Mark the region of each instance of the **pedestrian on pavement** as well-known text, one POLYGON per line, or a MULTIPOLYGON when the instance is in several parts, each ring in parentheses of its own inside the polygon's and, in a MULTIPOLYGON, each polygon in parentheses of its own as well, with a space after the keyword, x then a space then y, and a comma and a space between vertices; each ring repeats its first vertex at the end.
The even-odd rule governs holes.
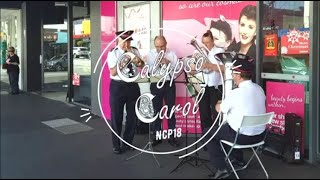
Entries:
POLYGON ((20 73, 19 65, 20 63, 19 58, 15 53, 15 48, 11 46, 12 47, 9 47, 7 51, 8 52, 7 61, 6 59, 7 68, 7 72, 9 79, 10 87, 10 91, 9 93, 13 95, 19 94, 19 84, 18 86, 19 78, 19 71, 20 73))

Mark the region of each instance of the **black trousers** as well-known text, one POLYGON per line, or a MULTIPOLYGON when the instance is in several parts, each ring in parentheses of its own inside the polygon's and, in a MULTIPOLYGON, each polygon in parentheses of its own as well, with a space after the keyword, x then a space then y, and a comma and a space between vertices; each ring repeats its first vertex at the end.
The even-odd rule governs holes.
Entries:
MULTIPOLYGON (((110 89, 110 96, 111 118, 111 125, 114 131, 121 137, 123 117, 123 111, 125 103, 126 105, 126 112, 127 112, 126 116, 125 131, 124 129, 123 139, 127 142, 131 144, 133 140, 135 132, 136 123, 138 118, 135 113, 135 104, 140 95, 140 89, 137 83, 127 83, 123 81, 119 81, 111 80, 110 89)), ((118 137, 112 133, 112 140, 114 148, 120 148, 120 139, 116 138, 118 137)))
MULTIPOLYGON (((228 124, 224 124, 216 135, 207 145, 208 153, 209 153, 210 163, 214 168, 218 169, 222 169, 226 168, 225 154, 223 152, 220 145, 220 140, 226 140, 232 142, 234 142, 236 135, 237 132, 232 129, 228 124)), ((264 139, 265 133, 265 132, 258 135, 253 136, 249 136, 241 134, 238 135, 237 144, 245 145, 246 144, 253 144, 259 142, 264 139)), ((240 161, 244 160, 243 159, 243 153, 241 149, 233 149, 231 155, 234 158, 240 161)), ((218 125, 213 127, 209 134, 204 138, 206 142, 214 133, 215 133, 218 128, 218 125)), ((229 146, 225 145, 225 148, 228 154, 229 146)), ((205 128, 205 132, 207 132, 209 128, 205 128)))
MULTIPOLYGON (((175 104, 176 92, 176 87, 174 82, 171 87, 169 81, 167 81, 161 89, 158 89, 156 83, 151 83, 150 87, 151 93, 155 96, 153 99, 153 106, 155 114, 156 114, 160 111, 163 106, 163 100, 164 100, 166 105, 168 106, 167 117, 170 117, 170 114, 171 110, 175 104)), ((159 117, 153 122, 152 126, 152 130, 153 132, 162 130, 161 129, 161 125, 162 121, 159 117)), ((176 125, 176 120, 174 112, 172 116, 172 117, 168 119, 168 128, 171 129, 175 129, 176 125)))
POLYGON ((18 84, 19 80, 19 70, 15 70, 13 71, 7 71, 7 72, 9 79, 10 88, 11 93, 19 93, 19 88, 18 84))
POLYGON ((205 87, 205 92, 202 98, 199 103, 200 116, 201 122, 202 131, 206 128, 210 128, 218 114, 219 113, 215 110, 215 106, 218 101, 222 99, 222 85, 219 85, 217 89, 214 87, 205 87))

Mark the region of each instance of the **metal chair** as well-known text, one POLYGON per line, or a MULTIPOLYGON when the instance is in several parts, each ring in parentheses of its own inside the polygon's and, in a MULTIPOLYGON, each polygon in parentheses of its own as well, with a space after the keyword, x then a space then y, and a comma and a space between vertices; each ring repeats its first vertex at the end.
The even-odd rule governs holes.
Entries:
POLYGON ((262 141, 258 142, 259 143, 243 145, 236 144, 238 137, 240 129, 240 128, 247 127, 251 127, 255 126, 271 124, 272 119, 274 115, 274 112, 265 113, 265 114, 250 116, 244 116, 240 127, 237 131, 237 133, 234 142, 230 142, 225 140, 220 140, 220 144, 222 149, 226 156, 226 161, 228 161, 237 179, 239 179, 239 177, 236 171, 246 169, 251 161, 254 155, 255 155, 266 175, 267 179, 269 178, 268 174, 263 165, 257 154, 258 150, 264 145, 266 136, 267 136, 267 131, 262 141), (229 157, 231 153, 234 148, 237 149, 245 149, 250 148, 253 152, 253 154, 250 159, 245 166, 236 170, 235 169, 230 160, 229 157), (224 144, 225 144, 231 147, 228 153, 226 151, 223 145, 224 144))

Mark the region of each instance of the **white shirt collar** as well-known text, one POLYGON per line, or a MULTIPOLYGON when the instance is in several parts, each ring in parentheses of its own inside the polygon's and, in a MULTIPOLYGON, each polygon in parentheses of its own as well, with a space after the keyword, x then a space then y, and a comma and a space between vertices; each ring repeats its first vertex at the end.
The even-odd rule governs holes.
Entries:
MULTIPOLYGON (((151 50, 153 51, 152 52, 157 55, 159 54, 155 48, 151 50)), ((170 53, 170 51, 167 47, 166 49, 167 50, 163 53, 166 54, 170 53)))
POLYGON ((244 87, 250 84, 252 84, 252 80, 244 80, 246 81, 242 81, 239 85, 238 87, 241 88, 239 87, 244 87))

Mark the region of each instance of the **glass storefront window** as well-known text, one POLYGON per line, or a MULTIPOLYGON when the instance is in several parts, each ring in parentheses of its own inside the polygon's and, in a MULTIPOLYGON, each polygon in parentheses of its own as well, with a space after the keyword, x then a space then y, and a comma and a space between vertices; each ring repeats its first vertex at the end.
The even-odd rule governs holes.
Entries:
POLYGON ((67 85, 68 79, 67 71, 68 69, 68 58, 67 54, 68 50, 67 41, 67 22, 65 19, 64 24, 43 24, 43 38, 42 42, 43 48, 42 56, 43 62, 43 87, 42 92, 62 92, 66 93, 67 89, 64 85, 67 85))
POLYGON ((73 9, 73 68, 73 75, 74 97, 74 102, 82 104, 82 105, 91 106, 91 41, 90 16, 89 12, 90 4, 86 1, 84 1, 87 6, 82 7, 80 6, 74 6, 73 9))
MULTIPOLYGON (((304 147, 304 158, 308 158, 308 152, 309 144, 308 140, 309 104, 309 71, 312 70, 309 66, 310 43, 309 14, 309 1, 263 1, 263 25, 262 29, 264 38, 263 57, 263 72, 261 76, 263 79, 263 84, 267 91, 267 98, 268 96, 268 89, 274 89, 269 91, 269 96, 272 92, 271 102, 275 99, 276 94, 284 94, 278 97, 284 97, 283 104, 277 104, 271 108, 273 110, 280 115, 280 113, 284 114, 288 112, 294 112, 299 115, 302 119, 303 130, 304 134, 302 146, 304 147), (299 104, 304 109, 301 113, 289 104, 292 104, 292 97, 302 101, 299 104), (281 86, 296 87, 302 87, 300 91, 296 89, 290 94, 281 86), (279 82, 284 83, 273 87, 267 87, 277 84, 273 82, 279 82)), ((283 120, 279 125, 284 127, 284 118, 277 119, 277 117, 275 117, 276 122, 283 120)), ((297 105, 300 102, 295 102, 297 105)))
POLYGON ((3 66, 5 63, 7 55, 7 48, 11 46, 13 46, 16 50, 15 54, 16 53, 20 58, 20 69, 19 86, 21 90, 22 88, 22 81, 21 64, 23 63, 22 54, 22 49, 21 34, 22 36, 21 27, 21 12, 20 10, 8 9, 0 9, 1 24, 0 27, 0 47, 1 77, 1 81, 7 83, 9 83, 8 76, 3 66))

